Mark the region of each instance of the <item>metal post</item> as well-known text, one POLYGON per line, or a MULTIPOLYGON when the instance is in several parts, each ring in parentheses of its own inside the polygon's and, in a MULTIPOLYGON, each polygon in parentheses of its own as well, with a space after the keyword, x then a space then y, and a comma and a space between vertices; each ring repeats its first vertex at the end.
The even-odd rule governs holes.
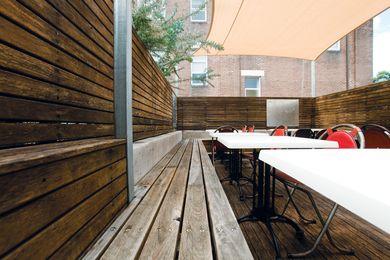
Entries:
POLYGON ((128 186, 128 201, 132 201, 134 194, 133 159, 133 137, 132 114, 132 28, 131 5, 131 0, 115 0, 114 5, 115 32, 114 35, 114 80, 115 86, 114 90, 115 110, 115 132, 116 138, 126 139, 127 143, 127 164, 128 186))
POLYGON ((346 55, 346 64, 345 62, 346 66, 346 90, 350 89, 349 88, 349 40, 348 35, 345 36, 346 42, 346 47, 345 51, 346 55))
POLYGON ((315 97, 316 95, 316 76, 315 65, 315 61, 311 61, 311 97, 315 97))

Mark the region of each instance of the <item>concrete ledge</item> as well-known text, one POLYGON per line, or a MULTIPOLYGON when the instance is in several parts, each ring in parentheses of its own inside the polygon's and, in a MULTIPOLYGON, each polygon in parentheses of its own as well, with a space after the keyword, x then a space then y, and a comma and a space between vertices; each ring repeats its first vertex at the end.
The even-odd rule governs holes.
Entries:
POLYGON ((146 173, 150 171, 159 160, 164 156, 178 143, 182 140, 182 132, 180 131, 173 132, 154 137, 149 138, 134 142, 133 145, 133 163, 134 183, 137 183, 146 173))
POLYGON ((183 130, 183 139, 211 139, 210 135, 204 130, 183 130))

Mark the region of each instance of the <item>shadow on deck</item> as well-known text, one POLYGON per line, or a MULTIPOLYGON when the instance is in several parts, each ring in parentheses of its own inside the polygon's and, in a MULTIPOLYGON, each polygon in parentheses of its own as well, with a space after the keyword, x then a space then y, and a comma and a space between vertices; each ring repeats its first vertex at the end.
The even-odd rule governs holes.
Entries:
MULTIPOLYGON (((310 259, 390 259, 390 236, 364 220, 340 206, 330 226, 331 233, 336 242, 347 248, 354 248, 355 252, 354 256, 343 255, 338 252, 331 246, 327 238, 323 238, 317 249, 310 257, 310 259)), ((302 243, 297 240, 292 229, 286 225, 277 223, 273 225, 280 243, 283 258, 287 257, 287 252, 293 253, 304 251, 310 248, 320 230, 319 223, 310 225, 298 222, 305 232, 305 239, 302 243)), ((254 257, 257 259, 272 259, 275 257, 271 239, 264 225, 260 222, 245 222, 240 225, 246 239, 254 257)), ((237 187, 228 182, 224 182, 223 187, 236 216, 239 217, 248 213, 251 207, 252 199, 247 199, 243 202, 240 201, 237 187)), ((309 218, 316 218, 313 210, 309 201, 304 194, 296 191, 295 199, 303 214, 309 218)), ((323 216, 327 216, 330 211, 333 204, 331 201, 317 193, 312 192, 323 216)), ((277 198, 277 208, 281 210, 287 197, 282 185, 277 185, 277 193, 283 194, 284 198, 277 198)), ((228 171, 224 167, 219 160, 214 164, 220 179, 228 175, 228 171)), ((291 204, 285 214, 295 220, 300 219, 291 204)), ((251 169, 249 163, 244 163, 244 174, 250 177, 251 169)), ((245 194, 250 195, 252 187, 251 184, 244 185, 245 194)))

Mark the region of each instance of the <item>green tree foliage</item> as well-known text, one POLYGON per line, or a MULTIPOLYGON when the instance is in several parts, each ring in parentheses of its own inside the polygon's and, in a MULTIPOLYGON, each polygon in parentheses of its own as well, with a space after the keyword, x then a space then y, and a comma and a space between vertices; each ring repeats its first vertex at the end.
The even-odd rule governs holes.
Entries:
POLYGON ((390 72, 388 71, 382 71, 378 72, 376 77, 373 78, 373 82, 376 83, 385 81, 390 80, 390 72))
MULTIPOLYGON (((145 0, 134 6, 132 15, 133 19, 133 26, 146 47, 152 55, 163 73, 167 78, 175 74, 178 75, 178 64, 184 61, 192 62, 192 56, 194 49, 201 48, 208 50, 211 49, 223 50, 223 46, 215 42, 206 40, 203 34, 189 32, 185 27, 185 22, 193 15, 205 8, 206 3, 194 12, 184 16, 177 16, 177 4, 173 12, 168 16, 164 16, 166 4, 166 0, 145 0)), ((212 70, 208 67, 205 77, 201 80, 206 82, 213 77, 212 70)))

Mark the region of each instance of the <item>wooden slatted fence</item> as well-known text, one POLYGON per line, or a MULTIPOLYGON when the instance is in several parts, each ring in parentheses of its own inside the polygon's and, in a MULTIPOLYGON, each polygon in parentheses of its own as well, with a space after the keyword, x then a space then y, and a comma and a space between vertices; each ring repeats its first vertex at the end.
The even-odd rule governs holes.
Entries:
MULTIPOLYGON (((256 128, 266 128, 266 102, 267 98, 263 97, 180 97, 178 100, 178 130, 197 130, 212 129, 224 125, 231 125, 235 127, 240 128, 245 125, 255 125, 256 128)), ((313 123, 312 117, 314 106, 312 98, 297 98, 299 101, 299 127, 311 127, 313 123)))
POLYGON ((173 131, 172 105, 172 90, 170 84, 165 78, 149 53, 137 35, 133 32, 133 103, 133 134, 134 140, 137 140, 166 133, 173 131))
POLYGON ((99 137, 114 137, 113 88, 113 14, 108 5, 100 1, 100 5, 92 1, 67 1, 51 0, 47 1, 4 0, 0 6, 0 100, 2 108, 0 112, 0 147, 6 147, 99 137))
MULTIPOLYGON (((390 81, 360 87, 315 98, 299 98, 299 127, 323 128, 342 123, 351 123, 360 126, 370 123, 380 124, 388 128, 390 127, 390 81)), ((240 128, 244 125, 250 125, 254 124, 257 128, 266 128, 266 97, 180 97, 178 100, 178 130, 197 130, 212 129, 224 125, 230 125, 240 128)))
POLYGON ((384 126, 390 129, 390 81, 379 83, 353 89, 323 96, 315 98, 315 127, 329 127, 341 123, 351 123, 360 126, 370 123, 379 124, 384 126))
POLYGON ((127 204, 127 177, 126 144, 124 140, 114 139, 113 22, 113 0, 49 0, 45 1, 15 0, 3 0, 0 5, 0 202, 0 259, 47 259, 77 258, 127 204))

